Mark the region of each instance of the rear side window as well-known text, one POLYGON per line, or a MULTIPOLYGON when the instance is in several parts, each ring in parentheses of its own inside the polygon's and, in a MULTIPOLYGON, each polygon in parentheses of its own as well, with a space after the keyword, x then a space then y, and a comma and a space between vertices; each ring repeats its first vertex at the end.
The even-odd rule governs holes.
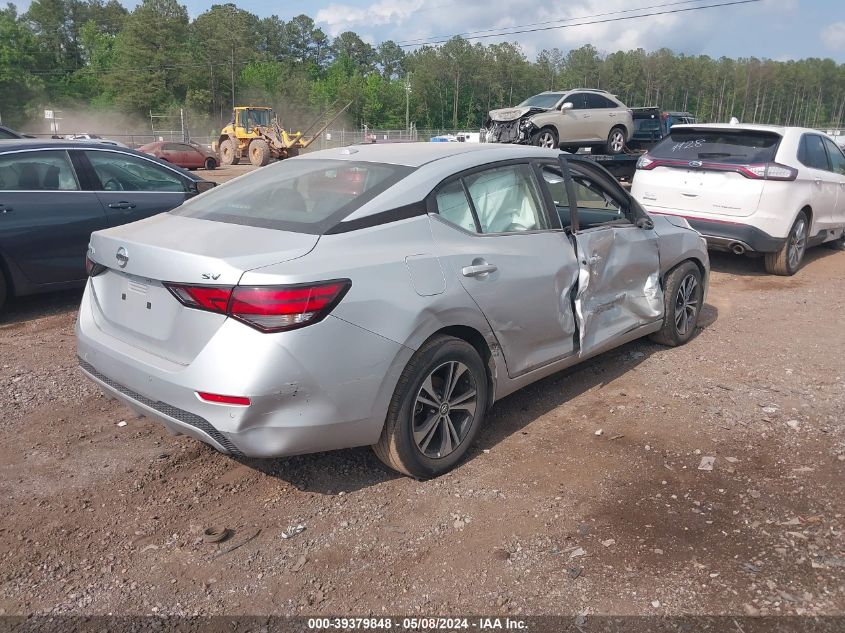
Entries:
POLYGON ((751 164, 773 162, 781 139, 779 134, 763 131, 746 130, 694 129, 679 129, 673 127, 666 138, 649 151, 652 156, 663 159, 689 161, 706 161, 731 164, 751 164))
POLYGON ((176 215, 310 234, 321 234, 333 227, 350 214, 412 172, 411 167, 387 164, 338 160, 294 159, 280 162, 242 176, 184 204, 170 212, 176 215))
POLYGON ((617 108, 618 106, 613 102, 601 95, 588 93, 586 96, 586 100, 588 108, 595 109, 602 109, 617 108))
POLYGON ((825 149, 823 139, 820 135, 808 134, 802 137, 798 155, 798 160, 807 167, 828 171, 830 170, 827 153, 825 149))
POLYGON ((41 151, 12 153, 0 156, 0 190, 11 191, 17 190, 22 191, 79 190, 79 185, 70 160, 66 151, 48 150, 41 151))
POLYGON ((845 175, 845 155, 841 149, 832 141, 825 137, 823 140, 828 152, 830 160, 832 171, 841 175, 845 175))
POLYGON ((183 192, 187 191, 185 182, 177 173, 153 162, 133 155, 120 152, 104 151, 86 151, 85 154, 89 160, 100 183, 96 189, 106 191, 142 191, 165 192, 183 192))
POLYGON ((463 186, 460 180, 450 183, 441 189, 436 196, 436 204, 439 215, 446 220, 468 231, 473 232, 477 230, 471 208, 465 194, 463 186))
POLYGON ((532 172, 528 165, 512 165, 488 170, 467 176, 465 182, 479 221, 482 233, 498 233, 545 229, 548 228, 542 208, 540 193, 532 172))

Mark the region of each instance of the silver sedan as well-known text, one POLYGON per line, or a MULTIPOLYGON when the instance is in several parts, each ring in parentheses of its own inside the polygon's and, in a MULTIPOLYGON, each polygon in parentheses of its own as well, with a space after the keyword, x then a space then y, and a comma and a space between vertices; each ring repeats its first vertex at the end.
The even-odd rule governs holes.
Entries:
POLYGON ((649 217, 606 171, 587 159, 529 146, 420 144, 362 146, 317 152, 262 168, 195 198, 169 213, 92 234, 88 256, 89 277, 76 328, 81 369, 108 394, 177 433, 186 433, 234 456, 275 457, 370 444, 391 468, 422 479, 454 468, 472 443, 493 403, 523 386, 643 335, 674 347, 692 338, 705 296, 709 265, 705 242, 681 217, 649 217))

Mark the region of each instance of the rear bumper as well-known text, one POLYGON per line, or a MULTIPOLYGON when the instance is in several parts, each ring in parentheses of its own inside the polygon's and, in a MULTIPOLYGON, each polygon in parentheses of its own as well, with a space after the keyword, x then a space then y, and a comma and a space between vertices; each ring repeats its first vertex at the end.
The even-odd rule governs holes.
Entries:
POLYGON ((86 289, 77 323, 77 347, 81 370, 109 396, 120 400, 137 414, 156 420, 172 432, 187 434, 225 453, 249 457, 277 457, 373 444, 378 440, 399 374, 412 353, 410 349, 331 316, 318 324, 286 333, 265 335, 230 319, 226 321, 195 358, 186 366, 171 362, 120 341, 99 328, 93 316, 90 291, 86 289), (198 391, 250 397, 250 406, 225 405, 200 400, 198 391))
POLYGON ((785 238, 774 237, 760 229, 750 225, 724 221, 705 219, 678 214, 673 214, 649 210, 650 213, 661 215, 674 215, 685 218, 693 229, 698 231, 707 241, 708 249, 714 250, 735 252, 739 254, 746 252, 774 252, 779 250, 785 242, 785 238))

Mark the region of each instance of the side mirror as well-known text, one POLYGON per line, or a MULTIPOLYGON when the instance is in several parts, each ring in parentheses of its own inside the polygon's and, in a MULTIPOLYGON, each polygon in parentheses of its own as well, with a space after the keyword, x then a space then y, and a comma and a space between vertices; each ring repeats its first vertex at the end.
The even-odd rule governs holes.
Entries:
POLYGON ((215 187, 217 183, 210 181, 204 180, 200 180, 195 182, 193 187, 196 193, 200 194, 210 190, 215 187))
POLYGON ((644 230, 654 230, 654 223, 651 218, 645 217, 641 217, 637 219, 636 224, 637 227, 644 230))
POLYGON ((574 108, 574 103, 572 102, 566 102, 561 105, 561 111, 564 111, 569 110, 574 108))

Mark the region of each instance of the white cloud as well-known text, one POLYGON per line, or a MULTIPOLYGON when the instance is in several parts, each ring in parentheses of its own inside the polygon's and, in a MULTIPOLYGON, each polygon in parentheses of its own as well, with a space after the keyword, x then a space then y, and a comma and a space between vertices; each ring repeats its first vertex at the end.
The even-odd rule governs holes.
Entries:
POLYGON ((838 51, 845 50, 845 21, 841 21, 830 24, 821 30, 820 36, 826 48, 831 51, 838 51))
POLYGON ((413 0, 409 2, 403 2, 399 0, 383 0, 367 7, 359 7, 341 4, 332 4, 318 12, 315 18, 316 22, 326 25, 326 29, 332 37, 345 31, 368 26, 401 25, 408 17, 419 9, 425 4, 425 0, 413 0))

